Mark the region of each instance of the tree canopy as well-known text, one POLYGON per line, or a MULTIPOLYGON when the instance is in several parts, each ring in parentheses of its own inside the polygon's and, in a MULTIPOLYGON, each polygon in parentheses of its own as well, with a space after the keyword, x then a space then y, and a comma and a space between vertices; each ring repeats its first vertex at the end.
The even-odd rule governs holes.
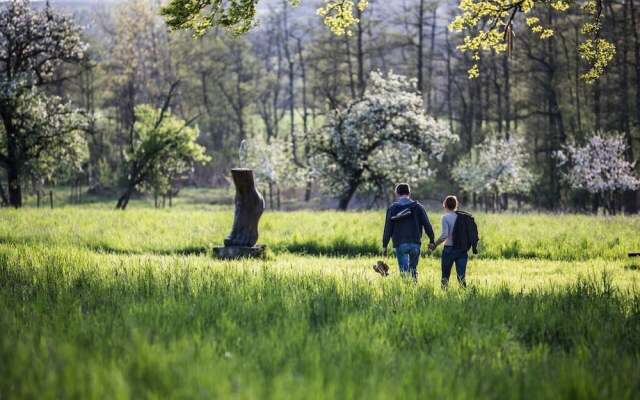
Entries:
POLYGON ((436 121, 425 113, 423 98, 416 92, 415 80, 391 73, 372 72, 369 78, 369 84, 362 98, 355 101, 331 114, 326 125, 312 137, 312 150, 315 154, 312 161, 314 172, 326 190, 339 196, 339 209, 346 209, 355 193, 361 186, 384 187, 397 179, 410 180, 423 180, 430 175, 428 160, 440 158, 444 153, 448 144, 457 141, 458 137, 450 132, 447 125, 436 121))
POLYGON ((0 115, 2 122, 0 133, 0 166, 6 170, 8 178, 8 202, 15 207, 22 206, 22 193, 20 180, 30 170, 51 170, 44 167, 46 158, 57 158, 60 152, 71 154, 70 148, 76 149, 78 120, 76 112, 55 97, 50 97, 35 88, 61 80, 53 74, 61 64, 68 62, 78 63, 82 60, 86 46, 80 37, 80 29, 70 17, 54 12, 48 4, 43 10, 35 10, 27 0, 15 0, 0 8, 0 115))
POLYGON ((194 163, 204 163, 210 159, 205 153, 205 149, 200 145, 196 143, 199 133, 198 129, 189 126, 190 122, 182 120, 172 115, 166 105, 160 110, 147 105, 136 106, 135 139, 133 145, 127 152, 126 157, 129 171, 126 190, 118 201, 117 208, 124 210, 128 204, 130 197, 136 189, 143 189, 147 187, 166 189, 172 182, 170 180, 189 170, 194 163))
MULTIPOLYGON (((449 29, 453 31, 465 32, 463 43, 457 47, 463 52, 471 52, 474 63, 468 71, 469 78, 477 78, 480 72, 478 63, 482 52, 492 51, 498 53, 511 51, 514 32, 513 28, 520 14, 529 15, 536 9, 547 9, 552 12, 568 12, 572 8, 578 11, 584 21, 581 29, 584 39, 579 47, 580 55, 589 68, 581 77, 587 82, 592 82, 599 78, 615 55, 615 46, 608 40, 601 37, 603 0, 460 0, 459 7, 461 13, 449 24, 449 29)), ((174 29, 191 30, 197 36, 201 36, 211 28, 222 27, 236 34, 245 33, 255 25, 256 9, 258 1, 250 0, 227 2, 220 0, 193 1, 189 0, 171 0, 161 10, 168 25, 174 29)), ((357 16, 367 8, 369 0, 326 0, 325 5, 317 10, 317 14, 323 18, 326 25, 336 35, 351 35, 353 28, 361 21, 357 16)), ((529 16, 524 21, 530 30, 538 35, 541 40, 545 40, 553 36, 554 30, 543 22, 536 16, 529 16)), ((289 0, 291 4, 297 5, 300 0, 289 0)))
POLYGON ((594 194, 609 196, 616 192, 637 189, 640 185, 640 178, 634 171, 634 164, 625 159, 625 152, 629 149, 623 135, 605 135, 600 132, 595 134, 583 145, 573 144, 566 145, 564 151, 559 151, 557 155, 560 165, 566 167, 565 180, 575 189, 582 189, 594 194))
POLYGON ((522 140, 512 137, 508 139, 492 137, 474 147, 471 152, 461 159, 453 169, 452 176, 464 191, 477 194, 495 196, 494 203, 498 200, 498 196, 506 194, 525 194, 530 191, 534 182, 534 177, 527 165, 528 161, 528 156, 522 140))

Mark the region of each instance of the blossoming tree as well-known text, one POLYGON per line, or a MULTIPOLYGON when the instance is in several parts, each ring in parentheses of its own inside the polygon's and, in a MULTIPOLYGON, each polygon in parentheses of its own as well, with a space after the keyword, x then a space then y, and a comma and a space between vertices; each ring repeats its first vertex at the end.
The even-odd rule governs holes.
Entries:
MULTIPOLYGON (((514 194, 525 194, 529 192, 534 182, 534 176, 527 167, 528 156, 522 140, 516 138, 504 139, 492 137, 477 146, 467 155, 461 159, 452 171, 453 178, 465 192, 491 196, 495 204, 502 197, 506 199, 505 195, 514 194)), ((507 206, 504 201, 503 208, 507 206)))
POLYGON ((422 96, 417 93, 414 80, 396 74, 373 72, 370 76, 369 84, 362 98, 354 101, 346 107, 337 110, 329 116, 326 125, 310 138, 313 155, 311 161, 313 173, 324 190, 338 197, 340 210, 346 210, 356 191, 362 188, 382 187, 399 180, 415 183, 423 180, 430 175, 429 159, 438 159, 444 154, 446 146, 458 140, 457 136, 450 132, 447 124, 438 122, 425 114, 422 96))
POLYGON ((41 164, 46 157, 53 158, 70 153, 65 147, 66 143, 77 142, 77 129, 68 129, 75 123, 64 120, 68 117, 77 120, 77 114, 56 98, 49 98, 36 88, 56 81, 54 72, 59 65, 68 62, 77 63, 82 59, 86 46, 81 40, 80 29, 73 21, 72 17, 56 13, 48 5, 43 9, 36 11, 27 0, 13 0, 0 7, 0 115, 2 122, 0 133, 0 167, 6 171, 8 179, 8 202, 15 207, 22 207, 21 178, 28 173, 29 165, 41 164), (30 129, 37 125, 39 129, 30 129), (58 129, 64 125, 66 129, 58 129))
POLYGON ((261 134, 242 142, 240 150, 241 166, 253 169, 258 184, 262 183, 266 184, 268 189, 271 209, 274 205, 273 196, 275 188, 276 196, 277 208, 280 208, 280 189, 303 187, 307 180, 308 170, 297 166, 293 161, 292 148, 290 141, 279 138, 271 138, 268 143, 261 134))
POLYGON ((582 146, 571 144, 565 146, 564 150, 557 153, 559 164, 567 168, 565 178, 572 188, 584 190, 594 195, 594 208, 597 209, 600 198, 605 201, 605 205, 610 213, 615 213, 616 205, 616 199, 623 191, 640 189, 640 179, 634 171, 635 164, 626 160, 625 154, 627 149, 627 144, 623 134, 614 134, 606 137, 603 133, 596 133, 582 146))

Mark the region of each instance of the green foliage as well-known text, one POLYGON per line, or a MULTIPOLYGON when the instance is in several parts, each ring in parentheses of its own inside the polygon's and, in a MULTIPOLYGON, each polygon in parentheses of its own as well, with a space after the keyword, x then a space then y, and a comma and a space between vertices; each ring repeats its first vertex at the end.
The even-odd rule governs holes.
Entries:
POLYGON ((131 186, 143 188, 152 187, 162 193, 166 192, 173 181, 182 174, 188 172, 194 163, 205 163, 211 158, 205 154, 205 148, 196 143, 199 133, 198 129, 189 127, 187 122, 172 115, 167 111, 159 110, 147 105, 136 106, 136 122, 134 127, 136 136, 132 149, 126 153, 126 159, 130 166, 130 174, 128 179, 131 186))
POLYGON ((354 8, 357 7, 358 12, 363 12, 368 6, 368 0, 359 0, 356 5, 352 0, 325 0, 325 6, 318 9, 317 14, 323 17, 325 23, 333 33, 339 36, 352 34, 351 28, 359 22, 359 18, 354 17, 354 8))
MULTIPOLYGON (((269 260, 216 261, 207 255, 130 254, 138 250, 178 249, 186 243, 219 239, 230 224, 229 214, 140 210, 127 214, 77 209, 50 212, 0 210, 0 377, 0 394, 10 398, 310 398, 543 398, 637 398, 640 333, 640 296, 637 291, 637 270, 625 267, 625 262, 605 258, 580 263, 538 260, 471 259, 467 276, 472 287, 465 292, 453 287, 446 293, 437 288, 439 265, 435 258, 422 259, 418 285, 400 279, 394 265, 391 278, 382 279, 371 270, 374 258, 326 258, 280 254, 269 260), (99 249, 105 242, 116 246, 113 250, 99 249)), ((530 248, 531 240, 542 240, 551 252, 575 236, 592 237, 593 245, 573 246, 573 255, 602 248, 619 233, 637 232, 639 219, 566 216, 481 216, 481 226, 489 239, 509 252, 530 248), (508 235, 515 224, 523 240, 515 244, 508 235), (498 228, 508 231, 497 237, 498 228), (564 232, 555 229, 570 224, 564 232)), ((382 217, 378 214, 312 213, 267 213, 263 226, 264 239, 290 243, 292 231, 302 239, 322 233, 329 242, 344 233, 348 243, 372 228, 381 229, 382 217), (366 225, 356 223, 364 217, 366 225)))
MULTIPOLYGON (((135 106, 142 102, 158 98, 167 80, 171 79, 170 74, 164 62, 169 56, 170 47, 167 39, 166 27, 157 14, 158 10, 150 1, 142 0, 130 0, 114 7, 110 30, 112 30, 112 38, 107 44, 108 62, 104 63, 109 79, 104 83, 108 91, 105 96, 124 112, 132 114, 135 106), (133 101, 127 97, 132 95, 131 90, 139 102, 133 101)), ((132 120, 133 115, 126 116, 132 120)))
MULTIPOLYGON (((492 51, 499 53, 510 50, 513 35, 512 27, 518 13, 529 14, 537 10, 548 9, 565 14, 572 6, 578 6, 579 1, 573 0, 461 0, 458 7, 463 12, 454 18, 449 25, 449 30, 467 33, 458 49, 464 52, 470 52, 474 61, 468 72, 470 78, 477 78, 479 74, 480 53, 492 51)), ((245 0, 226 4, 221 0, 192 1, 188 0, 171 0, 161 11, 168 25, 174 29, 192 30, 196 36, 201 36, 212 28, 220 26, 236 34, 247 33, 254 25, 257 1, 245 0)), ((590 84, 600 77, 615 55, 615 46, 608 40, 600 37, 601 28, 602 0, 588 0, 580 6, 587 19, 582 28, 582 33, 587 37, 579 47, 580 55, 590 68, 581 77, 590 84)), ((337 36, 352 34, 352 28, 360 21, 354 14, 355 9, 359 14, 368 7, 368 0, 359 0, 357 3, 351 0, 325 0, 325 5, 317 9, 317 14, 323 18, 326 25, 337 36)), ((552 38, 555 30, 542 24, 539 17, 526 17, 526 26, 542 40, 552 38)), ((290 3, 297 4, 298 0, 290 3)))
MULTIPOLYGON (((201 1, 183 0, 171 0, 160 10, 167 24, 172 28, 178 30, 190 30, 197 36, 202 36, 209 30, 217 27, 221 27, 235 34, 247 33, 255 24, 256 8, 258 2, 254 0, 244 0, 225 3, 221 0, 205 0, 201 1)), ((352 0, 326 0, 325 5, 317 10, 318 15, 323 17, 326 25, 337 35, 351 34, 351 28, 360 21, 353 15, 356 7, 361 12, 365 10, 368 4, 368 0, 359 0, 356 6, 352 0)), ((300 0, 288 0, 293 5, 298 5, 300 0)))
MULTIPOLYGON (((542 0, 462 0, 459 5, 459 9, 463 12, 448 25, 450 30, 458 32, 465 32, 463 43, 457 48, 464 52, 471 52, 474 63, 468 71, 469 78, 477 78, 479 74, 479 63, 481 52, 490 52, 501 53, 509 50, 512 40, 512 27, 518 14, 530 15, 536 11, 544 9, 564 13, 572 6, 578 6, 579 1, 571 0, 560 0, 556 1, 542 0)), ((600 37, 601 27, 602 0, 587 0, 582 6, 582 10, 587 20, 582 27, 582 33, 587 37, 579 47, 580 55, 587 63, 590 69, 581 76, 587 83, 592 83, 600 77, 615 55, 615 46, 609 41, 600 37)), ((526 24, 533 33, 539 36, 541 40, 550 39, 554 34, 554 30, 541 24, 539 16, 526 17, 526 24)))
POLYGON ((238 34, 246 32, 253 26, 256 13, 256 9, 257 1, 251 0, 244 0, 229 2, 228 3, 221 0, 206 0, 202 1, 182 0, 171 0, 161 9, 161 13, 165 18, 167 24, 174 29, 185 29, 193 31, 195 35, 200 36, 213 27, 219 26, 225 28, 234 33, 238 34))

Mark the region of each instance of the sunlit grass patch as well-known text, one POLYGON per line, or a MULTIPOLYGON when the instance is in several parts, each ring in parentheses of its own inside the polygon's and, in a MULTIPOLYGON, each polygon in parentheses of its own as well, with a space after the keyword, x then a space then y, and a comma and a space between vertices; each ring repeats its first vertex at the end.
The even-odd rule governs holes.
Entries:
MULTIPOLYGON (((212 247, 220 244, 229 232, 232 221, 232 211, 205 211, 134 209, 123 213, 112 210, 68 208, 61 210, 0 210, 0 243, 45 243, 49 245, 65 244, 118 254, 202 254, 212 247)), ((478 214, 477 218, 480 231, 480 257, 488 259, 519 259, 524 258, 568 261, 600 259, 625 260, 629 251, 640 251, 640 216, 624 216, 610 218, 572 215, 512 215, 478 214)), ((278 254, 286 252, 311 255, 350 256, 374 256, 380 253, 382 227, 384 217, 382 212, 350 212, 346 213, 326 212, 267 212, 260 223, 261 241, 278 254)), ((440 215, 431 213, 435 231, 439 232, 440 215)))

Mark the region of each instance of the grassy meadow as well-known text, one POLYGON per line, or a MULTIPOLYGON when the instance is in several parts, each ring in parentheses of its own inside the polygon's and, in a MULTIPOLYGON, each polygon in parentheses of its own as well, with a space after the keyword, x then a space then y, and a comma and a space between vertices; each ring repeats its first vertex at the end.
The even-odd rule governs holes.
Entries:
MULTIPOLYGON (((439 287, 439 265, 436 253, 421 260, 417 285, 399 278, 394 262, 391 277, 383 279, 370 269, 378 257, 383 212, 266 212, 261 222, 261 241, 270 247, 265 260, 222 261, 211 258, 211 247, 220 243, 231 227, 231 213, 228 208, 179 206, 175 209, 156 210, 137 205, 123 213, 96 205, 55 209, 0 210, 0 399, 31 398, 115 399, 120 398, 235 398, 239 399, 292 398, 444 398, 461 399, 602 398, 631 399, 640 397, 640 260, 627 259, 626 252, 640 249, 640 218, 531 214, 477 214, 482 242, 480 255, 470 259, 467 279, 471 287, 464 292, 454 285, 444 293, 439 287)), ((430 214, 435 228, 439 232, 439 213, 430 214)))

